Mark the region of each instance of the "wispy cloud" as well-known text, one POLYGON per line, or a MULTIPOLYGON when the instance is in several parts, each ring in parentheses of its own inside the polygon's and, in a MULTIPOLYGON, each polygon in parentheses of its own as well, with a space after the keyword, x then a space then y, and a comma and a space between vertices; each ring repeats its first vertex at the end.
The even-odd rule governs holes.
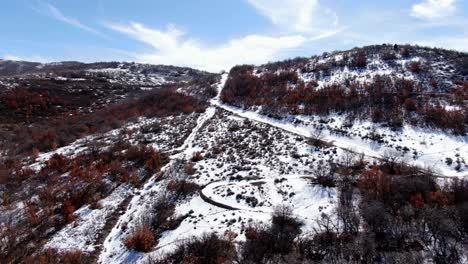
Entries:
POLYGON ((108 23, 107 26, 111 29, 125 34, 139 41, 147 44, 154 49, 152 52, 137 55, 136 58, 139 61, 158 64, 173 64, 193 67, 210 71, 218 71, 222 69, 228 69, 236 64, 249 63, 263 63, 273 58, 278 52, 298 47, 308 41, 306 37, 296 34, 282 36, 248 35, 240 38, 232 39, 224 43, 214 46, 207 46, 196 40, 188 38, 185 32, 172 25, 169 26, 164 30, 153 29, 139 23, 131 23, 127 25, 108 23))
POLYGON ((436 19, 450 16, 454 14, 456 10, 456 0, 425 0, 424 2, 413 5, 412 8, 411 15, 418 18, 427 19, 436 19))
POLYGON ((289 0, 286 2, 283 0, 247 0, 247 2, 255 8, 259 13, 267 18, 278 28, 303 33, 312 33, 333 31, 338 27, 339 21, 337 14, 331 10, 321 5, 318 0, 289 0))
POLYGON ((37 7, 33 7, 33 9, 40 13, 44 14, 59 21, 70 25, 81 30, 100 36, 105 37, 105 35, 101 32, 95 29, 84 24, 77 19, 69 16, 66 16, 63 12, 53 5, 49 3, 47 3, 40 1, 37 7))

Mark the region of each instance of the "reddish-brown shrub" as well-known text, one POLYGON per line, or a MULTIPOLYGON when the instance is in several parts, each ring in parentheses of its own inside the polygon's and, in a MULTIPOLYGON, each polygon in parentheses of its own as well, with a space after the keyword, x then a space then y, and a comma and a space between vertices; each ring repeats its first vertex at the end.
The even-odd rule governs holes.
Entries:
POLYGON ((467 201, 468 201, 468 179, 461 179, 455 178, 451 183, 449 187, 451 195, 453 196, 453 203, 457 204, 461 204, 467 201))
POLYGON ((61 212, 66 222, 68 223, 72 221, 76 218, 74 214, 75 210, 75 206, 68 200, 62 203, 61 212))
POLYGON ((257 238, 258 234, 258 233, 255 227, 248 227, 245 231, 245 235, 247 239, 252 240, 257 238))
POLYGON ((449 199, 448 198, 445 194, 440 191, 435 191, 437 192, 430 192, 429 195, 429 200, 432 202, 442 206, 446 205, 449 203, 449 199))
POLYGON ((66 172, 68 163, 69 160, 63 155, 61 154, 54 154, 46 163, 48 169, 57 171, 61 173, 62 173, 66 172))
POLYGON ((153 152, 153 153, 149 159, 145 162, 145 168, 151 171, 155 171, 159 169, 162 164, 162 160, 161 156, 159 152, 153 152))
POLYGON ((394 52, 390 51, 386 50, 388 51, 383 51, 383 53, 381 55, 382 60, 395 60, 396 58, 396 56, 394 52))
POLYGON ((462 104, 464 100, 467 100, 468 98, 468 82, 464 82, 464 83, 463 87, 459 87, 453 90, 452 93, 456 102, 460 104, 462 104))
POLYGON ((466 117, 464 111, 446 111, 443 107, 439 106, 434 107, 432 106, 427 106, 422 110, 422 114, 425 122, 427 126, 432 126, 440 128, 449 129, 453 131, 454 133, 463 135, 467 132, 468 128, 465 121, 466 117))
POLYGON ((38 209, 36 204, 32 203, 27 203, 26 208, 26 215, 28 223, 32 226, 36 226, 40 223, 40 219, 38 215, 37 214, 38 209))
POLYGON ((109 168, 109 172, 111 175, 113 177, 118 180, 122 182, 128 182, 129 176, 129 174, 127 170, 123 165, 121 161, 117 160, 115 160, 111 162, 109 168))
POLYGON ((125 153, 124 158, 125 158, 130 161, 132 161, 138 163, 142 163, 147 161, 151 156, 155 154, 156 151, 151 147, 146 146, 146 145, 141 144, 136 146, 133 145, 129 147, 128 148, 125 153))
POLYGON ((407 98, 404 102, 404 106, 407 111, 411 112, 416 110, 417 108, 417 104, 415 100, 410 98, 407 98))
POLYGON ((34 162, 35 160, 39 155, 40 151, 38 148, 34 147, 33 146, 31 153, 31 157, 34 162))
POLYGON ((190 182, 186 180, 172 180, 168 183, 167 188, 168 190, 174 192, 178 195, 186 196, 191 194, 195 192, 201 188, 198 184, 190 182))
POLYGON ((189 175, 193 175, 196 171, 195 167, 194 169, 194 165, 193 163, 189 163, 185 165, 184 171, 189 175))
POLYGON ((19 183, 29 178, 33 175, 34 171, 32 169, 28 168, 24 168, 20 170, 15 171, 16 181, 19 183))
POLYGON ((82 251, 78 250, 72 250, 74 251, 70 251, 64 252, 59 254, 59 259, 61 259, 61 262, 68 264, 81 264, 86 262, 85 259, 85 257, 82 251))
POLYGON ((99 175, 103 175, 109 168, 108 164, 104 162, 100 161, 102 162, 98 162, 95 166, 95 168, 99 175))
POLYGON ((139 179, 137 171, 134 169, 133 169, 129 177, 129 182, 134 185, 137 186, 139 183, 139 179))
POLYGON ((366 54, 362 51, 360 51, 355 54, 355 66, 358 67, 362 68, 367 66, 367 59, 366 54))
POLYGON ((0 165, 0 184, 4 184, 10 182, 10 179, 13 174, 11 171, 4 166, 0 165))
POLYGON ((232 263, 236 255, 236 250, 235 245, 230 241, 219 237, 213 233, 211 234, 205 234, 201 237, 193 237, 183 242, 178 244, 174 252, 171 253, 164 257, 159 263, 176 263, 199 264, 211 264, 232 263))
POLYGON ((368 170, 362 173, 358 183, 358 186, 363 189, 365 189, 376 195, 374 196, 381 196, 389 192, 391 187, 390 181, 389 177, 382 172, 378 166, 375 166, 368 170))
POLYGON ((124 244, 128 249, 137 251, 142 252, 149 252, 155 246, 157 242, 155 237, 152 231, 149 227, 148 225, 143 225, 139 227, 132 233, 124 239, 124 244))
POLYGON ((409 48, 402 48, 400 52, 401 56, 405 58, 408 58, 410 56, 410 52, 409 48))
POLYGON ((421 193, 416 193, 418 194, 413 195, 410 199, 411 204, 415 207, 420 209, 425 207, 425 202, 423 196, 422 197, 421 193))
POLYGON ((204 157, 203 156, 201 152, 196 152, 194 153, 193 154, 191 160, 193 162, 197 162, 203 160, 204 157))
POLYGON ((414 61, 412 62, 411 62, 409 66, 409 70, 414 73, 420 73, 421 71, 421 63, 418 61, 414 61))
POLYGON ((283 206, 276 208, 272 216, 271 226, 256 226, 254 231, 248 230, 245 236, 249 238, 241 247, 241 258, 247 263, 266 263, 269 258, 274 255, 286 255, 290 254, 294 246, 294 241, 299 234, 303 223, 292 215, 292 209, 288 207, 283 206))
POLYGON ((89 257, 79 250, 74 250, 62 252, 58 252, 54 249, 48 249, 36 255, 26 257, 24 263, 51 264, 61 263, 65 264, 81 264, 90 262, 89 257))
POLYGON ((72 165, 70 171, 70 177, 73 178, 81 180, 89 180, 90 176, 89 177, 89 173, 85 172, 85 170, 80 167, 78 167, 75 163, 73 164, 72 165))

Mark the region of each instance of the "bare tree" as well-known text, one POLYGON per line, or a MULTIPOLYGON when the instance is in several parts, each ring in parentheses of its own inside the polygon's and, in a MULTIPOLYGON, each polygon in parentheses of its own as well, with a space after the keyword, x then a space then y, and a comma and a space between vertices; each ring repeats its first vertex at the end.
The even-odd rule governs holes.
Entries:
POLYGON ((390 149, 391 150, 387 150, 383 153, 382 158, 385 162, 389 170, 389 173, 394 174, 397 172, 397 165, 401 164, 403 160, 403 158, 401 154, 396 150, 390 149))
POLYGON ((320 147, 323 146, 324 140, 324 135, 322 129, 318 128, 314 129, 315 130, 310 131, 310 136, 309 143, 314 146, 316 147, 320 147))
POLYGON ((349 168, 353 166, 356 161, 356 155, 354 150, 350 150, 350 151, 345 150, 343 153, 342 158, 342 163, 341 165, 347 168, 349 168))

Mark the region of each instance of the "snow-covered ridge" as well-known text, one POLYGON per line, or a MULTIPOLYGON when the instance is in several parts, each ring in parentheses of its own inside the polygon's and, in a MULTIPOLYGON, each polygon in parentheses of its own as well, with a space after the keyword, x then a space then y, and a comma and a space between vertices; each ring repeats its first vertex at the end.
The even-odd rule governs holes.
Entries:
MULTIPOLYGON (((454 86, 452 81, 457 80, 464 80, 467 76, 462 67, 457 61, 450 58, 455 55, 447 51, 440 51, 409 46, 403 49, 409 49, 408 53, 402 55, 401 47, 384 46, 372 47, 373 46, 360 49, 328 53, 310 58, 303 58, 291 61, 273 63, 255 67, 254 72, 255 76, 260 76, 266 73, 273 73, 278 74, 285 71, 296 71, 300 80, 306 83, 312 82, 316 83, 319 88, 326 86, 335 84, 340 85, 347 83, 365 84, 373 80, 374 76, 387 76, 396 79, 401 79, 412 80, 421 85, 423 89, 429 92, 438 91, 446 91, 454 86), (356 54, 362 53, 365 58, 365 67, 355 65, 356 54), (417 65, 417 68, 412 68, 413 64, 417 65), (437 87, 433 86, 437 83, 437 87)), ((467 56, 462 54, 459 57, 467 56)))

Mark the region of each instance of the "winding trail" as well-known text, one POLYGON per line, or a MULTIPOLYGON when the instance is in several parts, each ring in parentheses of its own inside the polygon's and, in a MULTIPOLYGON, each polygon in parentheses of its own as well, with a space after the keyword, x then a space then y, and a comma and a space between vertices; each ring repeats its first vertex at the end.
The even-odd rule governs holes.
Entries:
MULTIPOLYGON (((221 80, 217 87, 218 95, 210 101, 211 106, 206 109, 205 113, 201 114, 197 120, 197 124, 181 146, 170 151, 170 161, 162 168, 160 173, 163 173, 170 168, 176 160, 190 157, 194 150, 194 141, 198 133, 204 126, 216 113, 217 108, 223 109, 238 116, 292 133, 307 138, 311 138, 310 128, 305 126, 297 125, 293 125, 287 122, 267 117, 252 111, 246 111, 236 107, 226 105, 221 102, 220 97, 221 92, 228 78, 228 74, 226 73, 221 76, 221 80)), ((135 217, 145 215, 145 202, 151 201, 154 194, 160 192, 162 186, 157 180, 157 175, 153 175, 144 185, 141 189, 134 191, 135 195, 131 199, 125 212, 119 219, 105 240, 102 246, 102 250, 99 254, 98 263, 119 263, 131 260, 137 260, 143 256, 139 253, 130 252, 122 245, 122 240, 125 233, 122 228, 135 217)), ((364 151, 366 156, 375 159, 382 159, 379 153, 366 146, 356 146, 355 142, 348 141, 344 139, 338 141, 333 138, 332 145, 347 151, 357 153, 354 148, 364 151)), ((236 210, 260 211, 244 208, 237 208, 225 203, 222 201, 215 201, 206 191, 213 186, 209 183, 205 188, 200 191, 200 196, 203 201, 220 208, 227 210, 236 210)), ((220 185, 229 183, 227 181, 221 182, 211 183, 220 185)), ((296 175, 293 177, 302 177, 310 175, 296 175)), ((165 246, 157 247, 158 249, 165 246)), ((446 177, 442 175, 437 176, 446 177)))
POLYGON ((203 188, 199 193, 202 200, 205 202, 220 208, 228 210, 241 210, 240 208, 236 208, 228 205, 221 202, 216 201, 212 198, 208 196, 203 193, 203 188))

